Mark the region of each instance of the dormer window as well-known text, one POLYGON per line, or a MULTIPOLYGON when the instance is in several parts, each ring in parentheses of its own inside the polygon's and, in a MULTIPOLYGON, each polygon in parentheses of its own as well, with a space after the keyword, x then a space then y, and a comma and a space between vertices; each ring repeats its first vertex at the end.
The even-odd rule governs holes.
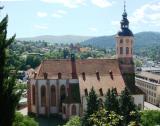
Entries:
POLYGON ((88 90, 86 89, 83 91, 85 92, 85 96, 88 96, 88 90))
POLYGON ((113 73, 111 69, 109 72, 109 73, 112 80, 113 80, 113 73))
POLYGON ((100 96, 103 96, 103 91, 101 87, 99 90, 100 96))
POLYGON ((86 78, 85 73, 83 71, 82 76, 82 77, 85 82, 86 78))
POLYGON ((61 79, 62 78, 62 74, 60 73, 58 73, 58 79, 61 79))
POLYGON ((99 72, 96 72, 97 80, 100 80, 100 77, 99 72))

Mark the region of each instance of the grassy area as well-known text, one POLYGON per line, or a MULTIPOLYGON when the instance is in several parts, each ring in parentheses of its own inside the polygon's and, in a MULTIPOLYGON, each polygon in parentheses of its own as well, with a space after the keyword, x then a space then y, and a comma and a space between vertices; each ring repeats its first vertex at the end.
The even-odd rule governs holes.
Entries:
POLYGON ((46 117, 40 117, 36 118, 37 123, 38 121, 39 126, 56 126, 65 124, 65 121, 58 117, 48 117, 50 118, 46 117))

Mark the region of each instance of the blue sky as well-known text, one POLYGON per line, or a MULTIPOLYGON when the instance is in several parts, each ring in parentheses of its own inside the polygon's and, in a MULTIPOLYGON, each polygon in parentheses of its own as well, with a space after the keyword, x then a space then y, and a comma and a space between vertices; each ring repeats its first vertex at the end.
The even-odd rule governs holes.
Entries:
MULTIPOLYGON (((9 15, 8 36, 10 36, 16 32, 17 37, 29 37, 41 35, 81 35, 94 36, 109 35, 114 34, 121 28, 119 23, 122 17, 121 16, 123 12, 123 0, 1 0, 0 4, 4 5, 4 9, 1 11, 0 18, 4 17, 7 13, 9 15)), ((135 33, 143 31, 156 31, 160 32, 160 0, 126 0, 128 17, 130 21, 130 29, 135 33)))

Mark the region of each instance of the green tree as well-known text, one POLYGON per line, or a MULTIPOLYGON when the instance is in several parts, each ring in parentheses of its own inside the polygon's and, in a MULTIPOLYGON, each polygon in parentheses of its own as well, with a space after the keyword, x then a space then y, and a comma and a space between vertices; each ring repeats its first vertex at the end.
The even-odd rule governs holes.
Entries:
POLYGON ((6 51, 10 44, 14 41, 15 37, 15 34, 12 38, 8 39, 7 38, 7 32, 8 16, 4 17, 0 23, 0 109, 1 107, 0 116, 0 126, 12 126, 12 124, 14 117, 15 113, 15 109, 19 101, 21 93, 16 91, 16 82, 15 77, 11 76, 9 70, 6 65, 7 61, 7 58, 6 51))
POLYGON ((156 126, 160 125, 160 111, 156 110, 144 110, 146 111, 142 111, 141 118, 141 124, 144 126, 155 126, 158 125, 156 126))
POLYGON ((140 115, 137 110, 137 108, 132 99, 126 87, 124 90, 124 91, 121 92, 121 95, 119 101, 120 111, 121 109, 120 114, 121 115, 123 116, 123 121, 124 125, 128 125, 130 123, 128 122, 135 121, 138 123, 139 123, 140 119, 140 115))
POLYGON ((93 125, 89 123, 91 122, 89 122, 88 119, 90 116, 91 115, 95 112, 98 111, 99 106, 99 102, 97 96, 97 95, 93 87, 92 86, 90 93, 89 91, 89 96, 87 98, 87 109, 82 120, 82 125, 85 126, 89 126, 93 125))
POLYGON ((121 121, 122 121, 122 117, 114 112, 112 111, 109 112, 104 109, 101 109, 91 115, 89 119, 89 120, 92 125, 99 126, 119 126, 121 121))
POLYGON ((13 126, 38 126, 38 123, 32 118, 28 116, 23 116, 22 114, 18 113, 16 113, 15 118, 13 124, 13 126))
POLYGON ((111 111, 115 111, 113 112, 119 113, 119 104, 118 99, 117 92, 116 88, 112 88, 111 91, 109 88, 108 91, 105 97, 105 109, 110 112, 111 111))
POLYGON ((64 126, 81 126, 81 120, 79 116, 75 116, 71 118, 64 126))

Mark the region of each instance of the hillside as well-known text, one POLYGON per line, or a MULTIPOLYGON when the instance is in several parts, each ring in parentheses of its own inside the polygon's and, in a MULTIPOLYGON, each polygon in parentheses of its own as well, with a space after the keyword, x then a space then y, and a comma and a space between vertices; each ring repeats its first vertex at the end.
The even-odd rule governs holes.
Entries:
POLYGON ((51 43, 77 43, 88 40, 89 39, 94 37, 88 36, 78 36, 70 35, 58 36, 48 35, 44 35, 42 36, 30 37, 26 38, 28 37, 24 38, 17 38, 17 40, 26 41, 45 41, 51 43))
MULTIPOLYGON (((141 32, 136 34, 135 35, 135 45, 134 43, 135 48, 138 48, 148 46, 155 44, 160 44, 160 33, 156 32, 141 32)), ((101 37, 95 37, 85 41, 80 44, 85 45, 91 45, 95 47, 102 48, 114 48, 115 46, 115 36, 103 36, 101 37)))

